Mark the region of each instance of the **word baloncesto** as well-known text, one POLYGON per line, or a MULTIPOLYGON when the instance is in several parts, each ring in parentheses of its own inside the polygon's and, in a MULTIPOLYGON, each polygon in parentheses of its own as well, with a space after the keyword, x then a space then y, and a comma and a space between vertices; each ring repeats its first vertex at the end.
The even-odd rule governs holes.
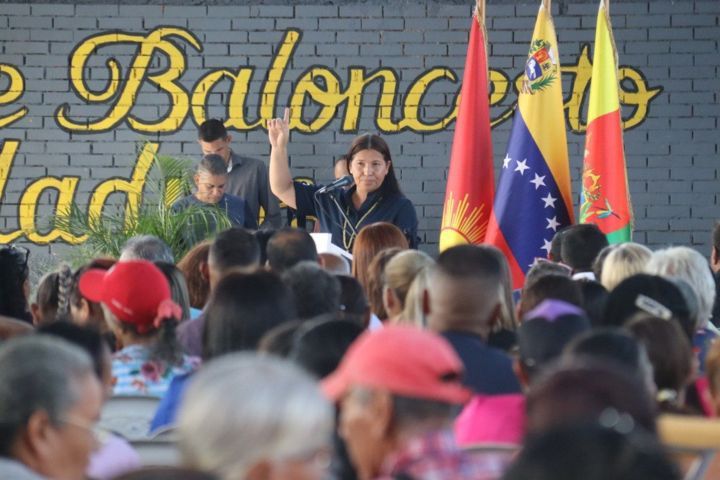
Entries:
MULTIPOLYGON (((188 55, 194 50, 201 54, 204 48, 195 34, 181 27, 159 27, 146 34, 119 32, 102 32, 86 38, 76 45, 69 58, 68 79, 68 97, 74 96, 86 105, 107 107, 104 115, 91 119, 77 110, 79 106, 69 101, 55 108, 54 121, 64 131, 88 135, 126 127, 141 134, 173 133, 179 131, 190 117, 197 126, 205 120, 210 95, 220 93, 227 99, 226 126, 231 130, 250 131, 264 128, 266 121, 287 105, 292 106, 291 129, 310 134, 321 131, 340 116, 340 130, 346 133, 357 132, 363 108, 374 106, 374 121, 379 132, 390 134, 407 130, 422 133, 443 131, 456 117, 460 88, 459 74, 447 67, 439 66, 427 69, 410 82, 404 92, 400 91, 401 75, 389 66, 371 70, 361 66, 348 67, 345 79, 327 66, 316 65, 308 68, 295 79, 286 79, 288 67, 302 38, 302 32, 295 29, 285 31, 260 85, 257 102, 249 101, 256 67, 220 68, 208 70, 189 88, 181 82, 188 69, 188 55), (448 103, 446 113, 438 118, 423 118, 423 102, 441 87, 444 92, 454 85, 455 96, 448 103), (157 118, 141 118, 132 113, 143 89, 163 94, 157 118), (280 86, 286 81, 291 82, 290 99, 279 98, 280 86), (374 103, 366 102, 367 88, 376 87, 374 103), (90 84, 99 77, 108 77, 101 88, 92 88, 90 84), (251 105, 258 105, 253 114, 251 105)), ((41 229, 37 223, 39 199, 48 189, 56 192, 54 210, 57 216, 66 215, 74 203, 80 178, 76 176, 45 176, 27 184, 18 203, 18 229, 0 233, 0 243, 7 243, 24 235, 31 243, 44 244, 59 240, 72 244, 82 243, 86 237, 56 227, 41 229)), ((101 182, 91 192, 87 213, 89 218, 99 218, 110 194, 126 193, 126 219, 138 211, 146 179, 160 145, 149 142, 138 156, 129 178, 114 177, 101 182)), ((619 70, 621 103, 625 106, 624 129, 636 127, 646 119, 651 101, 662 92, 662 87, 650 87, 639 69, 624 67, 619 70)), ((575 64, 562 66, 562 73, 570 77, 570 88, 564 105, 570 131, 577 133, 585 131, 583 108, 590 84, 592 68, 588 46, 584 44, 575 64)), ((0 63, 0 78, 5 77, 6 88, 0 92, 0 106, 9 107, 0 116, 0 129, 14 124, 29 114, 31 107, 20 104, 26 83, 20 67, 0 63)), ((516 103, 509 100, 511 91, 517 92, 521 86, 522 72, 512 79, 503 70, 490 70, 493 127, 511 118, 516 103)), ((21 147, 21 140, 6 139, 0 148, 0 202, 3 198, 15 156, 21 147)))

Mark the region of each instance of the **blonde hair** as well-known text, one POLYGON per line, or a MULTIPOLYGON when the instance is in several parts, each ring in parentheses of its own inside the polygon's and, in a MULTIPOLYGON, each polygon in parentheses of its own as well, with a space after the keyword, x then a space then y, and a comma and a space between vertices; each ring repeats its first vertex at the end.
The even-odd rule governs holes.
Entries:
POLYGON ((424 252, 415 250, 407 250, 399 253, 392 258, 387 264, 384 269, 384 286, 393 291, 403 307, 404 307, 407 294, 416 275, 423 269, 434 264, 434 260, 424 252))
POLYGON ((427 320, 425 316, 423 303, 424 293, 428 286, 430 277, 431 265, 427 265, 417 272, 408 290, 405 298, 404 309, 396 323, 401 324, 411 324, 423 328, 427 328, 427 320))
POLYGON ((600 282, 609 292, 613 289, 623 280, 635 274, 644 272, 647 265, 652 255, 652 251, 648 248, 640 244, 632 242, 628 242, 619 245, 610 251, 603 262, 602 266, 600 282))

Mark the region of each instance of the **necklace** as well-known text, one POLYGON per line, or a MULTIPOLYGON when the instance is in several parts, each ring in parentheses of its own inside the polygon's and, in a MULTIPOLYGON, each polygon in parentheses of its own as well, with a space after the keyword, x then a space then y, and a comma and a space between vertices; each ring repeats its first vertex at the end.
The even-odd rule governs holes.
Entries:
POLYGON ((348 218, 349 214, 349 206, 346 207, 345 212, 342 235, 343 233, 343 245, 346 251, 349 251, 352 246, 357 235, 357 229, 368 216, 378 205, 381 201, 383 197, 378 197, 378 198, 363 216, 353 225, 349 222, 348 218), (350 226, 351 234, 348 240, 347 236, 348 227, 350 226))

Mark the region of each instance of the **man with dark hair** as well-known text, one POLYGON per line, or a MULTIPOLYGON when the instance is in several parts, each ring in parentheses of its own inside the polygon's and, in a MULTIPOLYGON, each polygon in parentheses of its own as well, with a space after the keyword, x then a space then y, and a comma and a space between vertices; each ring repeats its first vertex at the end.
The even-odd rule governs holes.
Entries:
POLYGON ((525 319, 518 329, 518 358, 515 362, 514 369, 523 386, 528 387, 547 366, 560 357, 565 346, 581 334, 590 330, 590 322, 580 308, 560 300, 545 300, 534 309, 528 312, 525 319))
POLYGON ((365 332, 350 347, 337 369, 321 383, 323 390, 332 400, 340 402, 340 434, 345 442, 360 479, 424 479, 483 480, 499 478, 504 465, 495 454, 478 455, 465 452, 458 448, 452 432, 452 427, 458 408, 470 398, 471 394, 460 381, 463 373, 462 363, 449 344, 441 337, 431 332, 408 326, 390 326, 374 332, 365 332))
POLYGON ((595 224, 578 224, 570 226, 563 230, 561 241, 561 253, 562 261, 573 269, 574 274, 573 278, 587 278, 595 280, 592 268, 595 259, 603 248, 607 247, 609 243, 604 233, 595 224))
POLYGON ((232 226, 253 229, 257 228, 256 216, 250 211, 246 202, 240 197, 225 192, 228 176, 223 158, 218 155, 212 154, 204 156, 196 168, 196 172, 193 178, 196 188, 195 193, 182 198, 175 202, 171 209, 175 212, 180 212, 193 207, 202 207, 197 216, 193 216, 186 235, 188 242, 192 245, 206 238, 217 231, 219 218, 213 215, 213 209, 224 213, 232 226))
POLYGON ((280 227, 281 219, 278 202, 270 191, 267 166, 260 160, 235 154, 230 147, 232 136, 228 134, 223 122, 217 119, 209 119, 202 123, 198 130, 198 142, 204 155, 214 154, 218 155, 223 159, 228 177, 225 189, 227 193, 238 196, 246 202, 255 220, 259 222, 260 209, 264 210, 264 221, 260 224, 261 228, 269 227, 276 228, 280 227))
POLYGON ((500 258, 487 248, 470 245, 460 245, 446 250, 439 256, 436 264, 432 269, 424 303, 430 329, 440 333, 449 341, 463 362, 466 372, 465 383, 478 393, 491 394, 519 393, 520 387, 513 373, 511 358, 500 350, 485 344, 499 316, 503 299, 502 290, 503 267, 500 258))
POLYGON ((523 320, 524 315, 545 300, 550 299, 561 300, 576 306, 581 307, 583 303, 582 291, 578 282, 573 280, 568 276, 553 274, 542 276, 527 284, 523 291, 518 308, 518 317, 523 320))
POLYGON ((103 397, 101 385, 94 372, 92 362, 86 353, 62 340, 39 335, 33 335, 11 340, 0 347, 0 478, 17 480, 68 479, 84 479, 90 455, 98 445, 93 429, 95 423, 99 420, 103 397))
POLYGON ((335 276, 325 271, 317 262, 303 261, 282 273, 283 281, 289 286, 297 300, 297 309, 298 319, 304 320, 327 316, 331 318, 338 312, 340 305, 340 296, 341 290, 340 283, 335 276))
MULTIPOLYGON (((219 233, 211 245, 208 256, 208 272, 211 295, 220 280, 227 272, 234 271, 245 273, 250 273, 259 268, 260 248, 257 240, 252 233, 241 228, 232 228, 219 233)), ((200 356, 202 352, 202 334, 205 322, 204 315, 202 314, 196 318, 186 321, 179 325, 177 331, 178 340, 187 353, 194 356, 200 356)))
POLYGON ((303 230, 298 229, 286 228, 275 233, 268 242, 267 247, 267 261, 270 268, 274 271, 280 274, 302 261, 318 261, 318 255, 315 243, 309 233, 303 230))

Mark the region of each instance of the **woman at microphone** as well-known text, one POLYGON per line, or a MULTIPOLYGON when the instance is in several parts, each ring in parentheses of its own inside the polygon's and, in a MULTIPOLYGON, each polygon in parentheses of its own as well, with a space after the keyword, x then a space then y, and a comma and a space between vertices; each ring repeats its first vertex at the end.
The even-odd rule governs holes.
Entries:
POLYGON ((289 168, 287 148, 289 137, 289 109, 285 109, 284 118, 268 120, 268 135, 271 148, 269 171, 270 186, 273 194, 302 216, 315 216, 319 221, 321 231, 331 233, 333 243, 350 252, 357 234, 363 226, 382 221, 394 224, 403 232, 412 248, 417 247, 417 216, 412 202, 402 194, 394 173, 390 151, 385 141, 379 135, 365 134, 354 139, 346 156, 351 179, 340 179, 325 187, 294 182, 289 168), (343 190, 342 185, 351 185, 354 181, 354 186, 343 190))

